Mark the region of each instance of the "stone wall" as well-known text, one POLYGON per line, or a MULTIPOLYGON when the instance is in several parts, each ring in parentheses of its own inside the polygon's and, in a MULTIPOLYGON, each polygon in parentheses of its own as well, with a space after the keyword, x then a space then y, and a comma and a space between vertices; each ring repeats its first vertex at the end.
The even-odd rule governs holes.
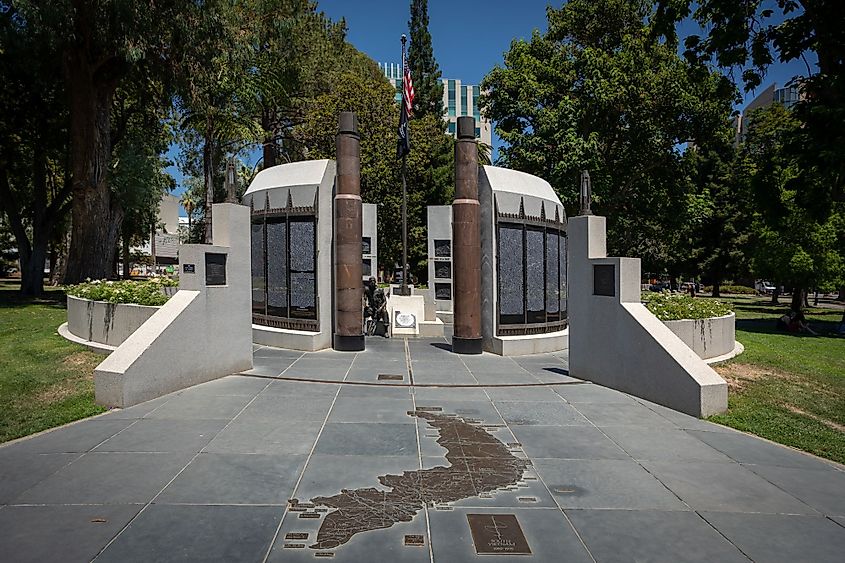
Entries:
POLYGON ((67 300, 67 307, 68 329, 71 334, 83 340, 116 347, 122 343, 157 311, 160 307, 131 304, 119 304, 90 300, 68 295, 67 300))
POLYGON ((669 321, 663 321, 665 325, 702 359, 706 360, 731 353, 735 346, 735 314, 731 313, 726 316, 692 320, 688 319, 669 321))

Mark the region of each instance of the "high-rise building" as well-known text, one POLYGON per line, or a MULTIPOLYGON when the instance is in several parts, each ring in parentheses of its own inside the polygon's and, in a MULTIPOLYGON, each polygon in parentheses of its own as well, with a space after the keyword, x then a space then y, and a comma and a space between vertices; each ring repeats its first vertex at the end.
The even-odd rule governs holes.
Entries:
MULTIPOLYGON (((477 139, 488 146, 492 146, 492 127, 490 122, 480 114, 478 103, 480 92, 479 86, 463 84, 460 80, 442 79, 443 87, 443 98, 444 118, 447 122, 447 129, 450 134, 456 135, 457 119, 462 116, 471 116, 475 118, 476 126, 475 134, 477 139)), ((402 75, 402 64, 386 63, 379 63, 379 67, 385 75, 397 89, 396 99, 401 101, 402 75)))
POLYGON ((799 86, 796 85, 779 88, 774 82, 766 88, 747 105, 740 115, 736 116, 735 120, 736 132, 736 143, 741 142, 744 138, 747 131, 747 119, 750 112, 757 109, 768 106, 774 103, 781 103, 788 109, 795 105, 802 97, 799 86))

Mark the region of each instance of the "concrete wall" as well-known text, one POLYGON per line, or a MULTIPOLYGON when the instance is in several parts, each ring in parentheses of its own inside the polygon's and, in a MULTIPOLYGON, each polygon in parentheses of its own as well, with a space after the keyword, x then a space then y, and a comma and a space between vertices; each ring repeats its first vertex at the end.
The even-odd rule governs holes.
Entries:
POLYGON ((363 260, 370 260, 371 272, 367 273, 364 269, 362 278, 367 281, 370 276, 378 278, 378 236, 377 229, 378 207, 376 204, 370 204, 364 203, 362 206, 362 237, 369 237, 371 241, 370 252, 362 255, 363 260))
MULTIPOLYGON (((435 239, 452 241, 452 214, 451 205, 427 206, 427 242, 428 264, 428 285, 432 292, 432 297, 435 296, 435 284, 448 284, 451 293, 453 290, 451 274, 448 278, 436 278, 435 267, 437 262, 447 262, 452 265, 452 256, 439 258, 435 256, 435 239)), ((434 298, 435 310, 442 313, 451 313, 453 309, 453 299, 438 299, 434 298)), ((445 316, 451 323, 451 315, 442 315, 438 316, 445 316)))
POLYGON ((725 316, 703 319, 687 319, 671 321, 663 321, 666 326, 702 359, 708 359, 729 354, 735 349, 735 314, 731 313, 725 316))
POLYGON ((234 204, 216 204, 213 208, 213 245, 183 245, 180 250, 180 290, 96 368, 94 375, 96 402, 109 406, 127 407, 193 385, 252 368, 250 272, 250 208, 234 204), (206 286, 205 257, 206 252, 226 254, 226 285, 206 286), (186 271, 185 265, 193 265, 193 272, 186 271))
POLYGON ((640 301, 640 260, 633 258, 607 258, 606 253, 605 217, 581 216, 568 220, 569 253, 569 363, 571 375, 632 394, 694 416, 708 416, 727 409, 727 386, 724 380, 706 364, 664 324, 648 311, 640 301), (594 265, 609 265, 614 267, 613 296, 594 295, 594 265))
POLYGON ((148 319, 157 311, 160 307, 131 304, 117 304, 90 300, 68 295, 67 300, 67 307, 68 329, 71 334, 87 341, 115 346, 119 346, 148 319))

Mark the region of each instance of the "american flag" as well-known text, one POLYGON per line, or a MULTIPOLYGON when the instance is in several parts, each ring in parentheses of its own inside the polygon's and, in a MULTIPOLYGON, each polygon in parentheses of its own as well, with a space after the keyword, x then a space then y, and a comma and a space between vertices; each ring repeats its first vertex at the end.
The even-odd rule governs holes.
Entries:
POLYGON ((410 72, 405 55, 403 43, 403 51, 402 55, 403 65, 403 79, 402 102, 400 112, 400 120, 398 130, 398 136, 397 157, 402 158, 410 152, 410 142, 408 126, 408 120, 412 113, 412 107, 414 96, 414 91, 410 72))
POLYGON ((410 69, 407 63, 407 59, 402 62, 404 67, 403 82, 403 99, 405 104, 408 117, 413 116, 413 103, 415 94, 412 81, 410 69))

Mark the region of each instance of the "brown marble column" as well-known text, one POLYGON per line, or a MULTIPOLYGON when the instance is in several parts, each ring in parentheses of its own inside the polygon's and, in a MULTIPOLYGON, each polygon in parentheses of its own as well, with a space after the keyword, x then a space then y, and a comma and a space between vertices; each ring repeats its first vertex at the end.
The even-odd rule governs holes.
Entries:
POLYGON ((463 354, 480 354, 482 350, 481 315, 481 256, 480 207, 478 197, 478 156, 475 135, 475 120, 471 117, 459 117, 457 123, 457 140, 455 150, 455 198, 452 205, 452 219, 454 326, 452 345, 453 352, 463 354))
POLYGON ((357 116, 352 112, 341 112, 339 122, 339 131, 336 138, 337 158, 336 194, 334 200, 334 237, 335 329, 333 337, 333 349, 343 351, 364 351, 362 296, 363 292, 362 263, 362 202, 360 194, 360 138, 357 128, 357 116))

